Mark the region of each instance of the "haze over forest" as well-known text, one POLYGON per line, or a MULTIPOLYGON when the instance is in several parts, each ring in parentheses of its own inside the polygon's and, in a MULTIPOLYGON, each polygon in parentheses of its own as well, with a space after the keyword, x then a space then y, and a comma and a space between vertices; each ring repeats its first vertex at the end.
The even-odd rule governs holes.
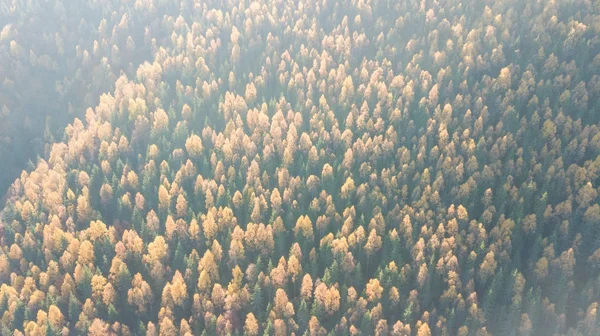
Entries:
POLYGON ((0 335, 284 335, 473 336, 598 335, 600 288, 600 0, 408 0, 398 1, 376 0, 129 0, 45 1, 1 0, 0 5, 0 289, 0 335))

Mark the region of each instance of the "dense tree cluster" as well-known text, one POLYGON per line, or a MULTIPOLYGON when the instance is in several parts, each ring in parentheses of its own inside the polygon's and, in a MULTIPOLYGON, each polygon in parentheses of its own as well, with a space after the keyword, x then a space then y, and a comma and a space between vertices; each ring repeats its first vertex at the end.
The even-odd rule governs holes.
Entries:
MULTIPOLYGON (((597 313, 600 291, 600 209, 599 202, 600 162, 600 1, 385 1, 381 0, 309 1, 169 1, 137 0, 98 10, 111 1, 90 1, 78 10, 91 16, 76 33, 63 26, 49 36, 60 51, 59 40, 81 46, 67 50, 57 73, 79 72, 56 105, 72 100, 84 105, 96 102, 64 129, 64 140, 47 143, 45 156, 12 183, 0 228, 0 334, 183 335, 588 335, 600 328, 597 313), (80 91, 89 98, 68 97, 80 91)), ((2 29, 0 52, 9 44, 14 76, 36 72, 32 59, 52 61, 52 56, 24 56, 14 24, 2 29)), ((15 92, 23 85, 12 79, 15 92)), ((1 10, 18 15, 12 6, 1 10)))

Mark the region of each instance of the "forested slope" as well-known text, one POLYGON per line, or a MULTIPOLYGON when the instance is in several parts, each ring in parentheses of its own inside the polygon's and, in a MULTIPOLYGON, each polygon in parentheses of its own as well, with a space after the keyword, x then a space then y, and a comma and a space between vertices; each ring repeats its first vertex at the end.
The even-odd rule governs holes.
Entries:
POLYGON ((166 37, 166 31, 160 28, 160 17, 151 12, 138 10, 131 4, 119 1, 91 1, 73 4, 60 1, 6 1, 0 3, 0 87, 0 161, 0 192, 4 193, 30 161, 35 163, 38 156, 44 157, 45 144, 63 140, 63 128, 76 117, 83 117, 86 107, 97 106, 101 93, 113 91, 116 79, 123 73, 133 77, 138 66, 144 61, 153 59, 150 36, 160 41, 166 37))
MULTIPOLYGON (((597 202, 600 162, 600 2, 596 1, 252 1, 183 1, 177 4, 140 0, 122 3, 121 10, 90 13, 111 18, 118 38, 98 50, 126 50, 137 19, 145 31, 132 49, 152 56, 133 54, 127 64, 140 64, 134 71, 107 65, 106 59, 81 52, 73 55, 77 62, 87 62, 115 88, 102 94, 84 69, 77 90, 97 105, 80 113, 64 130, 64 139, 48 143, 45 155, 13 183, 4 213, 0 255, 0 334, 268 335, 594 335, 599 327, 597 308, 600 295, 600 207, 597 202)), ((84 6, 100 6, 92 0, 84 6)))

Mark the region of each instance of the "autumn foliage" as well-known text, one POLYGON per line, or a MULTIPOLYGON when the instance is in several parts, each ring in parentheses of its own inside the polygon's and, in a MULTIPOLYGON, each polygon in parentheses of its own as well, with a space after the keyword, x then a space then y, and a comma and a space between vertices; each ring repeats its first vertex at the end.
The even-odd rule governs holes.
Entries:
MULTIPOLYGON (((600 207, 598 203, 600 163, 600 7, 593 1, 290 1, 186 1, 104 1, 81 4, 80 13, 72 13, 60 1, 46 14, 78 29, 50 26, 42 37, 48 49, 32 45, 29 21, 41 20, 43 5, 14 3, 0 8, 11 21, 0 31, 0 59, 9 59, 10 66, 1 63, 0 118, 20 120, 26 99, 41 103, 25 94, 19 78, 43 71, 53 72, 56 107, 73 106, 61 137, 50 136, 38 160, 18 176, 8 192, 0 223, 0 335, 84 334, 110 335, 592 335, 600 328, 596 309, 600 300, 600 207)), ((14 140, 0 136, 1 146, 14 140)))

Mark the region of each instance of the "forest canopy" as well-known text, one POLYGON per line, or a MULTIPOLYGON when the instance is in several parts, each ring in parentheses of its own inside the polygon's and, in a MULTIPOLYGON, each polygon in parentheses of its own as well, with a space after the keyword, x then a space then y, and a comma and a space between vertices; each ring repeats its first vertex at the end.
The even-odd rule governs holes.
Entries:
POLYGON ((77 3, 11 0, 0 5, 0 186, 8 189, 0 216, 0 335, 401 335, 595 335, 599 329, 600 269, 600 4, 598 0, 414 1, 355 0, 155 1, 93 0, 77 3))

